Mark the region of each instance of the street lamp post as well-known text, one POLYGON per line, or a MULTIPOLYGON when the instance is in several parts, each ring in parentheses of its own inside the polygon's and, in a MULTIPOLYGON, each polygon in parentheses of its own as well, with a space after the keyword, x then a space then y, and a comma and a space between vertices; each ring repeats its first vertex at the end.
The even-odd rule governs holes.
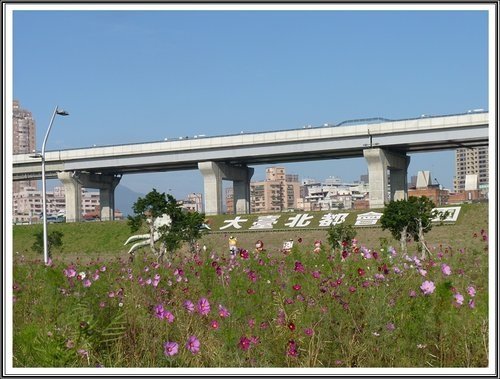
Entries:
POLYGON ((43 235, 44 257, 44 263, 48 264, 49 260, 48 247, 47 222, 46 192, 45 164, 45 148, 46 144, 55 116, 58 115, 66 116, 70 114, 63 110, 58 109, 58 106, 56 106, 53 113, 46 133, 43 141, 41 153, 42 171, 42 197, 43 219, 43 235))

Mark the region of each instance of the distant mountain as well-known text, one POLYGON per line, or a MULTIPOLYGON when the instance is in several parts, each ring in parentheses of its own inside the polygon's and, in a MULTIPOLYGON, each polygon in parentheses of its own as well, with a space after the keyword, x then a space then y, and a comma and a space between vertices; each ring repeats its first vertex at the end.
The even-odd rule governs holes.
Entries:
POLYGON ((115 208, 123 213, 123 216, 126 217, 129 215, 133 215, 132 207, 139 197, 144 197, 146 194, 139 193, 134 191, 123 185, 119 184, 115 190, 115 208))

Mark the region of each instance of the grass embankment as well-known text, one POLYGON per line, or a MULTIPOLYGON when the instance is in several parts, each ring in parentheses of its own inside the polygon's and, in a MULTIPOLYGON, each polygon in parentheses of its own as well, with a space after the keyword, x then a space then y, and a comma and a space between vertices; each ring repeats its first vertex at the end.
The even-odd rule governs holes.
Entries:
MULTIPOLYGON (((109 222, 92 222, 49 224, 49 231, 59 231, 63 233, 61 251, 54 250, 54 254, 74 259, 75 255, 81 259, 105 255, 121 256, 126 255, 130 245, 125 246, 124 242, 133 234, 125 220, 109 222)), ((327 243, 327 229, 318 230, 298 229, 292 229, 285 231, 250 231, 240 232, 236 231, 208 233, 200 240, 200 244, 219 251, 221 247, 225 249, 228 245, 228 238, 230 234, 238 237, 238 246, 252 250, 257 239, 263 240, 267 250, 273 251, 281 249, 283 242, 292 239, 297 243, 298 239, 302 239, 301 245, 312 247, 316 239, 327 243)), ((488 230, 488 204, 463 204, 457 222, 451 225, 435 225, 426 236, 427 241, 432 245, 444 245, 469 247, 471 234, 482 229, 488 230)), ((28 257, 33 256, 32 246, 35 241, 34 235, 42 230, 42 224, 35 225, 14 225, 13 230, 13 253, 23 254, 28 257)), ((379 227, 358 227, 356 238, 369 248, 379 248, 382 239, 386 239, 388 243, 397 246, 397 242, 392 237, 388 231, 384 231, 379 227)), ((212 224, 218 225, 230 216, 226 215, 211 216, 212 224)), ((355 211, 348 216, 355 219, 355 211)), ((350 218, 345 222, 354 223, 350 218)))

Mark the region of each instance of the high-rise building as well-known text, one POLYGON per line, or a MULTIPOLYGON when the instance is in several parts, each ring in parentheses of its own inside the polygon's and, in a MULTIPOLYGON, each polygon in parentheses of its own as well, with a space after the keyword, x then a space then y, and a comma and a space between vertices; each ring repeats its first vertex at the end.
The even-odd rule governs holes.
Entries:
POLYGON ((233 214, 234 212, 234 194, 233 187, 229 187, 225 188, 225 200, 226 208, 225 213, 229 214, 233 214))
MULTIPOLYGON (((21 108, 18 100, 13 100, 13 154, 25 154, 32 153, 36 148, 36 125, 31 112, 21 108)), ((33 181, 19 181, 13 182, 13 193, 21 192, 25 188, 37 188, 37 183, 34 179, 33 181)))
POLYGON ((298 201, 300 197, 300 184, 298 180, 298 175, 286 175, 284 167, 271 167, 266 169, 266 177, 265 181, 250 183, 250 195, 251 209, 253 213, 278 212, 296 209, 298 201))
POLYGON ((466 188, 466 179, 467 175, 477 175, 478 190, 485 192, 488 190, 489 176, 488 168, 489 166, 489 161, 488 146, 483 147, 471 148, 460 148, 456 150, 455 168, 454 187, 454 192, 463 192, 466 188))

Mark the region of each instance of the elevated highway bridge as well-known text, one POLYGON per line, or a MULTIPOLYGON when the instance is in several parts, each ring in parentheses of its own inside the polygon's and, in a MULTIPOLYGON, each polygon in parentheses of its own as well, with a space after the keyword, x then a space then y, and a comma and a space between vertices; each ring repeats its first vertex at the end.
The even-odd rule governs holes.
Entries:
MULTIPOLYGON (((357 120, 336 125, 254 133, 179 139, 121 145, 90 147, 46 152, 45 157, 46 178, 59 178, 66 188, 67 219, 79 219, 79 191, 81 187, 101 189, 101 203, 104 207, 103 219, 113 218, 114 189, 124 174, 199 169, 204 178, 205 214, 217 214, 222 212, 222 180, 232 180, 236 213, 250 213, 250 181, 253 171, 252 165, 285 163, 290 162, 365 157, 368 167, 371 208, 383 207, 387 201, 406 196, 407 188, 407 168, 410 160, 409 153, 487 146, 489 137, 489 112, 472 112, 468 113, 397 120, 375 119, 357 120), (390 172, 391 183, 389 195, 387 170, 390 172)), ((13 180, 41 179, 41 160, 27 154, 13 155, 13 180)))

